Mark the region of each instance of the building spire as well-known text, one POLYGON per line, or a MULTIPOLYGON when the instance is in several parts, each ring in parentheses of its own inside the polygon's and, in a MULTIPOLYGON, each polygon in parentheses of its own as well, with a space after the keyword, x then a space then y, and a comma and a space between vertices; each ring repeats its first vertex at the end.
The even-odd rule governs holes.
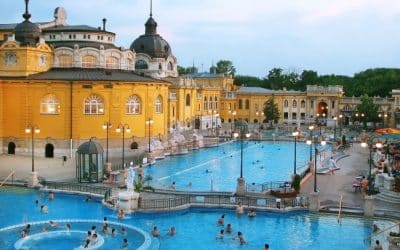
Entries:
POLYGON ((29 0, 25 0, 25 13, 23 14, 23 18, 27 21, 30 19, 31 15, 28 10, 29 0))
POLYGON ((150 17, 152 17, 152 0, 150 0, 150 17))

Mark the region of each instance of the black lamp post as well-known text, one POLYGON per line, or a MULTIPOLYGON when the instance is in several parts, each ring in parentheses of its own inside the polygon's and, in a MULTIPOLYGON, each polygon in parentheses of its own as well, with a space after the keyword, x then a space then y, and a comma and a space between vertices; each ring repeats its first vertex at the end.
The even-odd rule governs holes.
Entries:
MULTIPOLYGON (((313 132, 314 126, 312 125, 309 126, 310 134, 310 139, 313 140, 313 132)), ((309 160, 311 163, 312 159, 312 146, 310 142, 310 153, 309 160)))
POLYGON ((146 120, 146 125, 148 125, 148 152, 151 153, 151 128, 150 126, 155 122, 150 118, 148 118, 147 122, 146 120))
POLYGON ((31 157, 32 164, 31 168, 32 172, 35 172, 34 159, 34 134, 36 134, 40 133, 40 128, 38 127, 39 126, 34 125, 26 127, 25 132, 27 134, 31 134, 31 150, 32 148, 31 157))
POLYGON ((120 124, 116 129, 117 134, 122 132, 122 169, 125 169, 125 163, 124 148, 125 132, 130 134, 131 130, 128 124, 120 124))
MULTIPOLYGON (((306 141, 306 143, 310 145, 311 148, 312 146, 313 143, 314 145, 314 192, 317 192, 317 156, 319 151, 317 147, 317 139, 311 138, 311 139, 306 141)), ((326 141, 325 140, 321 140, 320 142, 321 146, 325 146, 326 145, 326 141)))
POLYGON ((106 130, 106 163, 110 162, 108 161, 109 157, 108 158, 109 154, 109 129, 112 128, 112 124, 108 121, 106 121, 102 126, 103 129, 106 130))
POLYGON ((339 116, 339 130, 340 134, 339 132, 340 139, 341 141, 342 137, 342 128, 343 116, 341 113, 339 116))
POLYGON ((333 118, 334 122, 334 140, 336 143, 336 129, 337 117, 336 116, 333 118))
POLYGON ((375 145, 366 143, 367 142, 362 142, 360 146, 365 148, 368 147, 369 149, 369 167, 368 184, 368 194, 369 196, 372 195, 373 186, 372 183, 372 153, 374 149, 374 145, 377 149, 379 149, 383 147, 383 144, 381 143, 376 143, 375 145))
POLYGON ((245 122, 241 121, 240 124, 238 124, 239 133, 235 132, 234 135, 235 139, 236 138, 240 136, 241 147, 241 151, 240 168, 240 178, 243 178, 243 145, 244 137, 248 138, 249 136, 250 138, 250 133, 247 132, 247 125, 245 122))
POLYGON ((297 158, 296 154, 297 144, 296 146, 297 142, 297 137, 299 134, 299 132, 298 131, 294 131, 292 134, 294 138, 294 170, 293 172, 295 176, 296 174, 296 167, 297 169, 296 162, 296 158, 297 158))

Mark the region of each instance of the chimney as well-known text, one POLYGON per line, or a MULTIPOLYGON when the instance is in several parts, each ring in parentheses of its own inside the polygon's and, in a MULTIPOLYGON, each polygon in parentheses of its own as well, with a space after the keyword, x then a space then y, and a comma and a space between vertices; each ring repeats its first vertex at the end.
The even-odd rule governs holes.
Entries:
POLYGON ((106 23, 107 19, 105 18, 102 19, 103 25, 103 31, 107 30, 106 29, 106 23))

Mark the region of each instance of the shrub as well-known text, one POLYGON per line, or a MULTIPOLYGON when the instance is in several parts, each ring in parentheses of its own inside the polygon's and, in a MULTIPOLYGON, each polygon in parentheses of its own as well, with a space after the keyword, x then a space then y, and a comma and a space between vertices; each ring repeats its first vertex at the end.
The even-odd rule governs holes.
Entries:
POLYGON ((301 190, 300 189, 300 185, 301 179, 300 175, 296 174, 293 179, 292 185, 292 189, 293 188, 297 191, 301 190))

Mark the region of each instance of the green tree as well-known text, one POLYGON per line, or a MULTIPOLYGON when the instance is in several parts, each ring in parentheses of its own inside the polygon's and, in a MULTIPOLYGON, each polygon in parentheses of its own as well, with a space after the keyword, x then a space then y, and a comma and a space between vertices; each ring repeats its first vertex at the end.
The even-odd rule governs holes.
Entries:
POLYGON ((237 85, 243 85, 251 87, 263 87, 264 83, 265 82, 261 79, 257 77, 252 76, 240 75, 236 75, 234 79, 234 84, 237 85))
POLYGON ((364 117, 362 121, 364 123, 364 127, 366 122, 374 122, 378 121, 378 105, 374 104, 373 102, 373 98, 365 94, 366 95, 361 96, 360 101, 361 99, 361 103, 357 105, 357 109, 358 113, 363 114, 364 114, 364 117))
POLYGON ((232 62, 228 60, 221 60, 216 63, 217 73, 221 74, 222 73, 227 75, 231 75, 234 76, 236 72, 236 71, 235 67, 234 67, 232 62))
POLYGON ((272 121, 275 122, 276 124, 280 117, 278 106, 274 101, 273 97, 270 97, 264 104, 264 114, 266 118, 267 121, 270 122, 272 121))

